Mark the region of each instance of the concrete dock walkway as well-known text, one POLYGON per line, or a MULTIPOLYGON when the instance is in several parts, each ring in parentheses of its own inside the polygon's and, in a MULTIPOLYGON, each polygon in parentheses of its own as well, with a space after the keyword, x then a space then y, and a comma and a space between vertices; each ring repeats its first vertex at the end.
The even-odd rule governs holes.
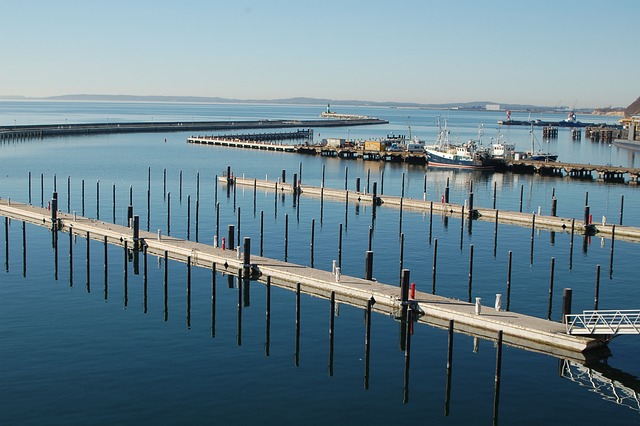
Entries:
MULTIPOLYGON (((563 324, 512 312, 499 311, 484 305, 480 314, 476 314, 474 304, 416 291, 414 300, 410 302, 414 309, 424 313, 417 321, 445 328, 449 320, 454 319, 456 330, 494 340, 498 331, 503 330, 505 343, 563 358, 582 360, 592 358, 598 349, 607 346, 604 341, 590 337, 568 335, 563 324)), ((252 270, 263 283, 269 275, 272 284, 294 290, 299 282, 302 292, 328 299, 333 291, 337 301, 364 308, 372 297, 375 301, 374 311, 399 317, 402 307, 400 288, 396 286, 344 275, 338 281, 334 272, 311 268, 282 261, 252 255, 250 261, 252 270)), ((237 276, 243 268, 243 258, 234 250, 227 250, 183 239, 140 231, 138 237, 139 247, 146 247, 147 253, 160 257, 166 254, 169 259, 186 262, 188 258, 192 265, 209 268, 215 264, 217 271, 237 276)), ((57 212, 56 226, 58 230, 120 246, 134 247, 134 230, 130 228, 61 212, 57 212)), ((47 209, 0 199, 0 216, 53 229, 52 212, 47 209)))

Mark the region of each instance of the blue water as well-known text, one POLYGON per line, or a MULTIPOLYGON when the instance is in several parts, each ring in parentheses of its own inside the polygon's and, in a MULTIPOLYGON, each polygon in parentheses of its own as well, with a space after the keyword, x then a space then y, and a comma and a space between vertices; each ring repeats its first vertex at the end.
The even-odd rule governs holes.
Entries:
MULTIPOLYGON (((105 282, 103 245, 91 241, 89 277, 87 281, 86 242, 81 237, 72 239, 73 263, 69 262, 69 235, 62 234, 58 242, 58 275, 49 231, 27 224, 26 267, 23 261, 22 222, 9 223, 8 253, 0 246, 1 259, 8 259, 0 288, 0 421, 4 424, 150 423, 354 423, 386 424, 400 420, 448 424, 492 424, 495 353, 493 342, 481 340, 476 353, 472 336, 455 334, 450 413, 444 416, 447 344, 446 330, 418 325, 412 339, 408 398, 405 403, 404 354, 399 348, 399 323, 386 315, 373 315, 369 386, 365 389, 364 312, 341 304, 336 322, 333 374, 329 372, 329 301, 301 295, 301 328, 297 366, 295 338, 295 293, 272 287, 269 355, 266 351, 265 286, 254 282, 250 283, 250 305, 238 310, 238 286, 234 279, 217 274, 215 321, 212 325, 211 272, 194 267, 189 310, 187 306, 186 265, 170 261, 167 308, 165 312, 162 263, 150 255, 146 310, 142 275, 135 275, 130 262, 125 287, 123 249, 108 247, 108 274, 105 282)), ((96 191, 100 180, 100 220, 112 221, 112 188, 116 187, 116 223, 124 223, 130 188, 143 228, 168 230, 162 171, 167 170, 167 189, 171 194, 171 235, 186 237, 187 196, 191 196, 191 239, 195 238, 196 175, 200 174, 199 241, 211 243, 215 232, 215 201, 220 202, 220 226, 222 236, 241 210, 241 234, 252 238, 252 252, 258 251, 260 211, 265 215, 264 256, 284 259, 284 219, 289 219, 288 261, 309 266, 311 222, 315 218, 314 267, 329 269, 336 258, 339 223, 344 224, 343 273, 362 277, 371 217, 370 207, 325 200, 321 210, 320 199, 303 196, 295 206, 291 196, 275 198, 272 192, 260 190, 254 196, 252 188, 239 188, 235 198, 214 180, 229 164, 237 175, 276 179, 284 168, 289 179, 303 167, 303 184, 320 185, 322 165, 326 166, 326 187, 343 188, 346 166, 351 190, 358 176, 366 186, 367 169, 380 186, 384 169, 384 193, 400 195, 404 172, 406 196, 423 198, 423 174, 427 174, 427 198, 439 200, 449 177, 452 202, 464 203, 472 180, 476 205, 491 206, 496 182, 498 209, 518 210, 520 187, 524 187, 523 211, 549 213, 552 189, 558 197, 558 216, 581 218, 587 191, 594 220, 619 221, 621 198, 624 194, 624 224, 639 226, 637 187, 525 175, 432 171, 422 167, 188 145, 186 132, 61 138, 10 142, 0 145, 0 196, 27 202, 30 171, 32 204, 41 205, 40 175, 44 178, 44 205, 51 196, 55 180, 61 209, 81 213, 81 181, 85 181, 85 216, 97 217, 96 191), (146 210, 147 172, 152 169, 150 217, 146 210), (179 196, 179 173, 183 173, 182 201, 179 196)), ((514 252, 510 309, 546 319, 551 258, 556 259, 552 319, 559 320, 562 288, 573 287, 573 311, 593 308, 596 265, 601 265, 600 309, 638 308, 636 245, 617 239, 611 268, 611 240, 575 238, 572 260, 569 256, 569 235, 536 231, 531 252, 531 229, 500 225, 495 249, 493 222, 474 221, 472 227, 434 214, 430 241, 428 214, 404 211, 401 230, 398 209, 381 207, 373 224, 374 277, 385 283, 399 282, 399 231, 405 236, 404 265, 420 290, 430 291, 434 240, 438 240, 437 294, 466 300, 470 246, 474 246, 473 295, 490 304, 496 293, 506 293, 508 251, 514 252)), ((606 422, 613 417, 623 424, 638 423, 638 403, 633 409, 604 399, 601 395, 558 374, 560 359, 504 346, 499 416, 501 424, 568 424, 606 422)), ((0 124, 22 124, 76 122, 280 118, 316 118, 324 106, 138 104, 53 102, 1 102, 0 124)), ((484 124, 487 139, 501 113, 344 107, 339 110, 389 119, 389 125, 315 130, 322 137, 368 138, 410 131, 423 139, 435 139, 437 115, 445 117, 462 140, 474 136, 478 125, 484 124)), ((638 167, 633 154, 611 145, 571 141, 568 131, 561 129, 559 139, 546 145, 564 161, 619 163, 638 167)), ((640 342, 633 336, 622 336, 610 343, 613 356, 606 361, 626 386, 638 390, 640 372, 635 358, 640 342)), ((528 128, 501 129, 509 139, 527 148, 528 128)), ((603 121, 601 117, 580 116, 581 121, 603 121)))

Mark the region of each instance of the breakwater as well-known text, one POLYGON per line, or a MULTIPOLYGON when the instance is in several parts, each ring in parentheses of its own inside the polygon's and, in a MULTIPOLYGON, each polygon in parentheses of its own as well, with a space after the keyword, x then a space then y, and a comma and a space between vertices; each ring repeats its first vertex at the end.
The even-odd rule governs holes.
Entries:
POLYGON ((66 124, 0 126, 0 140, 31 138, 119 133, 171 132, 190 131, 226 131, 252 129, 269 129, 282 128, 359 126, 364 125, 387 124, 388 121, 375 118, 360 118, 358 119, 330 119, 308 120, 244 120, 222 121, 179 121, 92 123, 66 124))

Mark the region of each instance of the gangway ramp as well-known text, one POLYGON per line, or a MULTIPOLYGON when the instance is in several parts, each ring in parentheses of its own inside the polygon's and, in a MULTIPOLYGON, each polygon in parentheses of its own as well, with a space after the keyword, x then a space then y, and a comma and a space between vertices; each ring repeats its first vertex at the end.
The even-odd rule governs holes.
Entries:
POLYGON ((640 334, 640 310, 587 310, 580 314, 569 314, 565 316, 566 329, 568 334, 579 335, 608 335, 613 336, 621 334, 640 334))

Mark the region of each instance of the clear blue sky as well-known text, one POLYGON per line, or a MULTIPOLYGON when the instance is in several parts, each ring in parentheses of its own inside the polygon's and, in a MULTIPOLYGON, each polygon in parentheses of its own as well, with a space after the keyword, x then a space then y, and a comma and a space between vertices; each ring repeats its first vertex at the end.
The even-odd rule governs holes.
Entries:
POLYGON ((640 54, 638 47, 640 0, 542 0, 528 1, 466 0, 414 1, 348 0, 176 1, 154 0, 0 0, 0 95, 45 96, 82 93, 111 94, 213 96, 243 99, 307 97, 429 103, 483 101, 577 107, 626 106, 640 96, 640 54))

